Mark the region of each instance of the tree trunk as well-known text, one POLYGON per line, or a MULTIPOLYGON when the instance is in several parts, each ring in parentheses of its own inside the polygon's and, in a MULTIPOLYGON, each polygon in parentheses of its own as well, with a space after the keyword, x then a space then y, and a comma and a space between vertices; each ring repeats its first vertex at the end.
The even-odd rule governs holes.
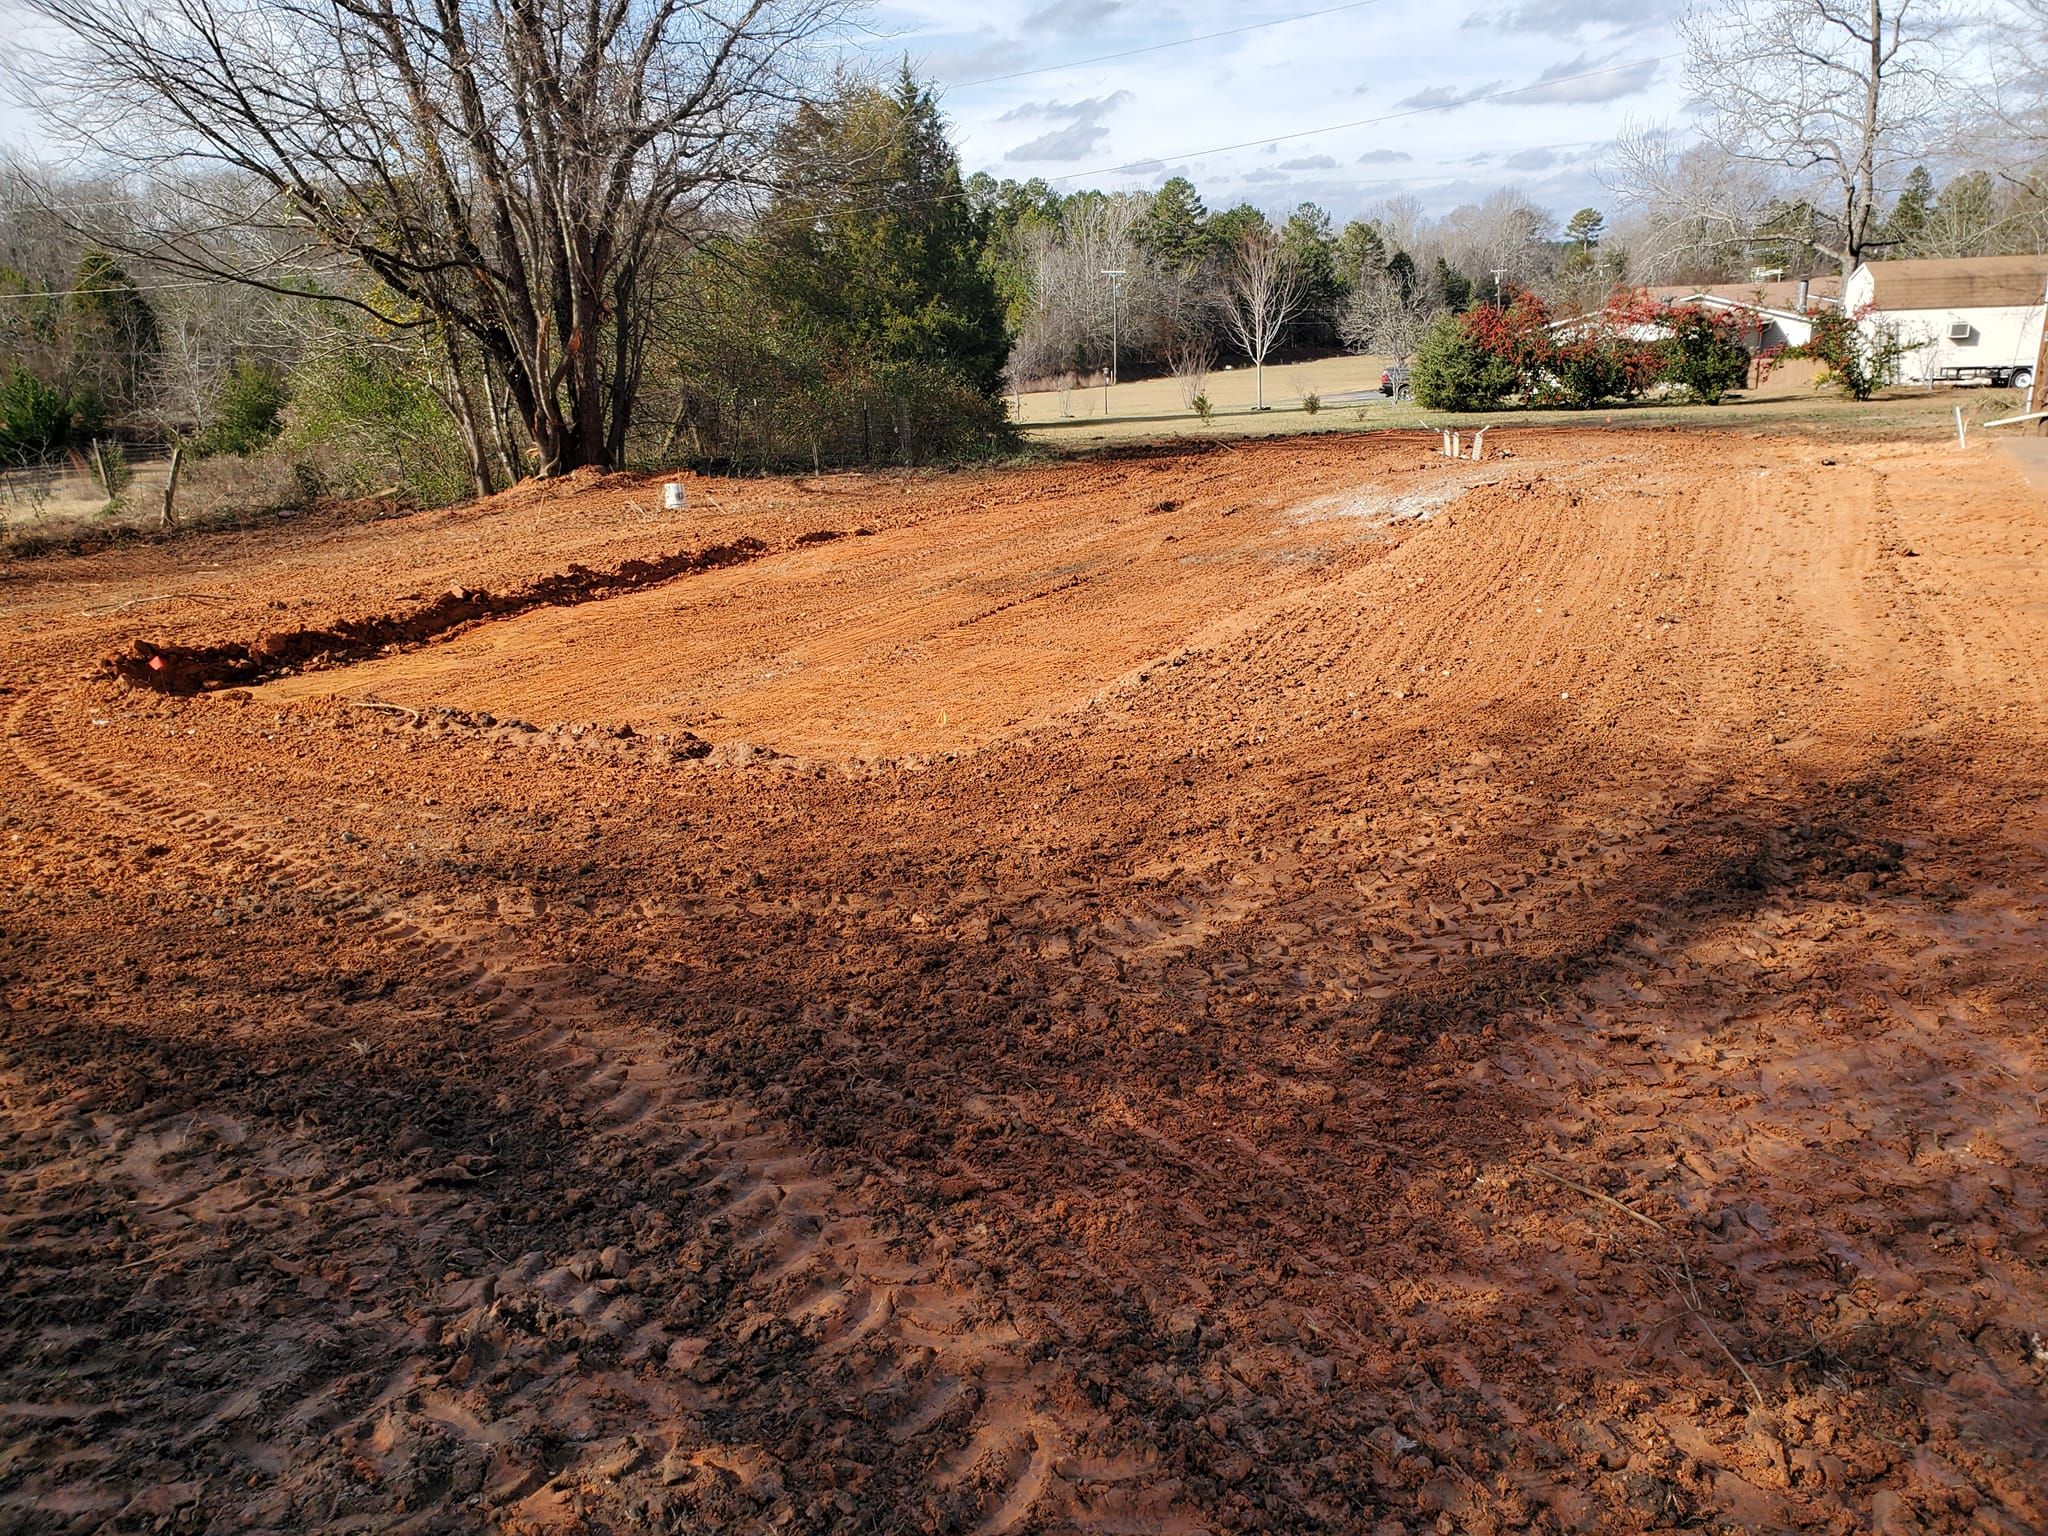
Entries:
POLYGON ((1862 261, 1875 194, 1875 159, 1879 117, 1880 93, 1883 74, 1883 0, 1869 0, 1869 73, 1866 81, 1862 129, 1855 183, 1850 198, 1850 218, 1844 229, 1843 274, 1846 279, 1862 261))
POLYGON ((460 352, 452 336, 444 336, 444 360, 447 373, 447 386, 443 397, 455 418, 474 492, 479 499, 488 496, 494 488, 486 453, 486 446, 460 352))
POLYGON ((506 430, 506 412, 493 383, 491 367, 487 358, 480 371, 493 446, 507 485, 517 484, 521 476, 506 430))
POLYGON ((681 394, 678 408, 668 427, 657 455, 657 460, 664 465, 668 463, 676 440, 683 427, 690 408, 690 398, 686 390, 681 394))

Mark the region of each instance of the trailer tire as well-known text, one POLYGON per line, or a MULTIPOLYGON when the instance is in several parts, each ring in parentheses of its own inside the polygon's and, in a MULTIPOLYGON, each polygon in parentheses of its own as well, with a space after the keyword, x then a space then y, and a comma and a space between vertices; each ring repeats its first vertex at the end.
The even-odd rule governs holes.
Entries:
POLYGON ((2014 371, 2011 381, 2011 387, 2022 390, 2028 389, 2033 382, 2034 374, 2032 367, 2021 367, 2014 371))

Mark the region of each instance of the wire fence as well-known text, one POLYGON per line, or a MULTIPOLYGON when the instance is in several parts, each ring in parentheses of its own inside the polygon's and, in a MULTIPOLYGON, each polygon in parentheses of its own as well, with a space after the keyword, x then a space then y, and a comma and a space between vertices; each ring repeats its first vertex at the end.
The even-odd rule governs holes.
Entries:
POLYGON ((13 527, 43 519, 77 517, 119 509, 123 501, 134 503, 141 481, 168 470, 168 450, 135 448, 108 440, 78 449, 43 456, 24 464, 0 467, 0 520, 13 527))

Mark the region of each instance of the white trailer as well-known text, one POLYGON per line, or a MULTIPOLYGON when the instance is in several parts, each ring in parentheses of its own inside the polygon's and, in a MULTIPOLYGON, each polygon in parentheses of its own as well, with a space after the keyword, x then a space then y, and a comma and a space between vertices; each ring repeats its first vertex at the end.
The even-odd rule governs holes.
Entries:
POLYGON ((2031 384, 2048 302, 2048 255, 1883 261, 1864 263, 1850 277, 1844 289, 1844 309, 1866 326, 1890 325, 1907 347, 1901 368, 1904 382, 1970 384, 2025 388, 2031 384))

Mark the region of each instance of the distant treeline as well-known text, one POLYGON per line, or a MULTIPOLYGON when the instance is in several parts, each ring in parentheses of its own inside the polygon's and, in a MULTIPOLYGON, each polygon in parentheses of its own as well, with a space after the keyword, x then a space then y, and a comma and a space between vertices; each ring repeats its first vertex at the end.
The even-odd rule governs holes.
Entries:
MULTIPOLYGON (((1411 199, 1394 199, 1340 226, 1313 203, 1276 222, 1246 203, 1211 211, 1192 182, 1176 176, 1154 192, 1056 192, 1045 183, 964 177, 932 92, 906 72, 891 83, 844 79, 787 113, 765 140, 754 199, 705 209, 695 225, 651 244, 617 303, 645 319, 605 328, 604 437, 549 436, 514 374, 472 333, 333 250, 286 264, 278 252, 304 230, 252 217, 238 230, 221 210, 262 203, 261 190, 229 177, 106 184, 47 178, 21 166, 0 179, 0 466, 78 453, 95 441, 185 445, 192 458, 237 457, 252 469, 227 481, 242 500, 279 503, 391 487, 422 504, 448 501, 584 462, 695 463, 741 469, 926 462, 1006 449, 1005 392, 1096 378, 1115 354, 1124 372, 1174 372, 1193 403, 1211 366, 1338 347, 1410 358, 1439 319, 1534 296, 1549 315, 1594 314, 1638 282, 1746 279, 1760 267, 1794 277, 1824 270, 1811 207, 1769 208, 1740 239, 1680 249, 1586 207, 1562 222, 1509 189, 1432 219, 1411 199), (259 286, 212 277, 223 241, 287 276, 259 286), (187 208, 212 244, 202 251, 161 234, 187 208)), ((1880 232, 1884 254, 1969 254, 2030 247, 2042 228, 2033 191, 1973 169, 1941 183, 1916 167, 1891 201, 1880 232)))

